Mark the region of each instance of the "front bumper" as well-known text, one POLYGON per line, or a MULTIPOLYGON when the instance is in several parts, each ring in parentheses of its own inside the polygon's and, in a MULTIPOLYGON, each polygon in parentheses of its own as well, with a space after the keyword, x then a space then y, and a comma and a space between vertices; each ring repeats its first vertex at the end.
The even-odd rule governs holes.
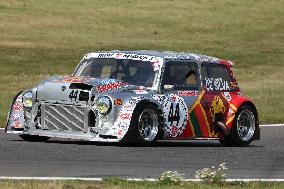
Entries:
POLYGON ((70 139, 79 140, 89 141, 100 142, 119 142, 120 140, 116 137, 112 137, 112 135, 109 139, 106 135, 99 135, 98 133, 95 137, 93 134, 89 133, 80 132, 74 131, 61 131, 43 130, 35 130, 33 131, 28 132, 20 131, 6 131, 6 133, 11 134, 21 135, 26 134, 31 135, 44 136, 54 138, 70 139))

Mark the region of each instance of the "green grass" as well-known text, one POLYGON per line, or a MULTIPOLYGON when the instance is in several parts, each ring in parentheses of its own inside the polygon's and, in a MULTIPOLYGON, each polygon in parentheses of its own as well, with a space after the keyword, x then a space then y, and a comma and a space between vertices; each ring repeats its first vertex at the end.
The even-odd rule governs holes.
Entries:
POLYGON ((239 84, 243 93, 254 101, 259 112, 261 123, 284 123, 284 66, 284 0, 240 0, 236 1, 220 0, 163 0, 110 0, 106 1, 98 0, 1 0, 0 5, 0 102, 0 125, 4 126, 9 105, 13 96, 18 91, 36 85, 38 81, 51 75, 70 74, 85 53, 99 50, 122 49, 145 49, 187 51, 206 54, 235 61, 235 70, 239 84))
POLYGON ((280 189, 284 187, 284 183, 270 183, 258 182, 246 183, 242 182, 230 183, 225 183, 222 185, 206 184, 190 182, 183 183, 180 185, 168 184, 160 182, 146 182, 148 181, 140 182, 132 182, 119 179, 113 179, 109 181, 98 182, 82 181, 11 181, 13 180, 0 181, 0 189, 11 189, 15 188, 28 189, 139 189, 143 188, 152 189, 183 189, 187 188, 196 189, 280 189))

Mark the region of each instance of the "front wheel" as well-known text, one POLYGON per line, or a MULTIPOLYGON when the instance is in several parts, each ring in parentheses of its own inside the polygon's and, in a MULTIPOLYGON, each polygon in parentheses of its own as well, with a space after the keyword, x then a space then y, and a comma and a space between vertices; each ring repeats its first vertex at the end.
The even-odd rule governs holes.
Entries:
POLYGON ((124 138, 125 143, 126 142, 138 142, 146 144, 153 144, 161 135, 161 126, 159 118, 160 114, 161 114, 159 110, 157 109, 155 105, 151 104, 141 104, 134 110, 130 125, 130 127, 124 138))
POLYGON ((249 105, 244 105, 239 108, 239 109, 236 114, 231 131, 229 136, 223 139, 220 139, 220 143, 225 146, 247 146, 253 141, 255 134, 256 136, 256 131, 258 128, 258 122, 257 113, 253 107, 249 105))
POLYGON ((26 141, 33 142, 42 142, 47 140, 51 137, 42 136, 32 135, 28 135, 24 134, 26 135, 19 135, 20 137, 21 138, 26 141))

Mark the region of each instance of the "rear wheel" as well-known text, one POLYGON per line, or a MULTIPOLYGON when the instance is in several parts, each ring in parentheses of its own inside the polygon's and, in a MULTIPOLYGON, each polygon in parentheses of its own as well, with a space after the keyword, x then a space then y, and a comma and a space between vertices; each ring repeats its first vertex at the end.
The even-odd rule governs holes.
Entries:
POLYGON ((244 105, 239 108, 239 109, 236 114, 231 131, 229 136, 225 138, 220 140, 220 143, 225 146, 248 146, 253 140, 258 126, 257 121, 257 114, 253 107, 249 105, 244 105))
POLYGON ((32 135, 19 135, 23 140, 33 142, 42 142, 47 140, 51 137, 42 136, 32 135))
POLYGON ((129 129, 126 135, 125 136, 123 141, 128 142, 138 142, 146 144, 153 144, 159 137, 161 133, 161 125, 159 121, 160 112, 156 107, 155 105, 151 104, 143 104, 141 105, 140 105, 134 110, 129 129))

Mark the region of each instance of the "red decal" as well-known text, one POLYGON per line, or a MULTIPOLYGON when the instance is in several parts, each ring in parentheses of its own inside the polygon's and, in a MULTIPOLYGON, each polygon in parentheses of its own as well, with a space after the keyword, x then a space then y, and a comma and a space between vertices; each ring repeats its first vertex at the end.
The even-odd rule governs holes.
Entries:
POLYGON ((123 85, 123 83, 121 82, 117 82, 115 83, 111 83, 104 85, 97 86, 96 88, 98 92, 104 92, 115 89, 121 88, 123 85))
POLYGON ((154 68, 155 69, 159 69, 160 67, 160 62, 158 61, 156 61, 152 63, 152 65, 154 68))
POLYGON ((15 103, 12 108, 13 111, 21 111, 23 109, 23 105, 19 103, 15 103))
POLYGON ((175 95, 171 97, 174 102, 176 101, 176 96, 175 95))
POLYGON ((178 129, 174 124, 171 128, 171 136, 176 136, 176 134, 178 130, 178 129))
POLYGON ((22 127, 20 123, 21 122, 16 122, 12 124, 11 127, 14 128, 21 128, 22 127))
POLYGON ((178 96, 197 96, 198 95, 198 91, 178 91, 178 96))
POLYGON ((124 133, 123 132, 122 129, 119 129, 117 135, 120 136, 124 133))
POLYGON ((123 120, 130 120, 132 116, 131 113, 123 113, 119 115, 119 118, 123 120))
POLYGON ((122 106, 122 100, 120 99, 115 99, 114 101, 114 105, 120 106, 121 104, 122 106))
POLYGON ((115 57, 116 55, 116 58, 118 58, 122 55, 124 55, 120 53, 116 53, 115 57))

